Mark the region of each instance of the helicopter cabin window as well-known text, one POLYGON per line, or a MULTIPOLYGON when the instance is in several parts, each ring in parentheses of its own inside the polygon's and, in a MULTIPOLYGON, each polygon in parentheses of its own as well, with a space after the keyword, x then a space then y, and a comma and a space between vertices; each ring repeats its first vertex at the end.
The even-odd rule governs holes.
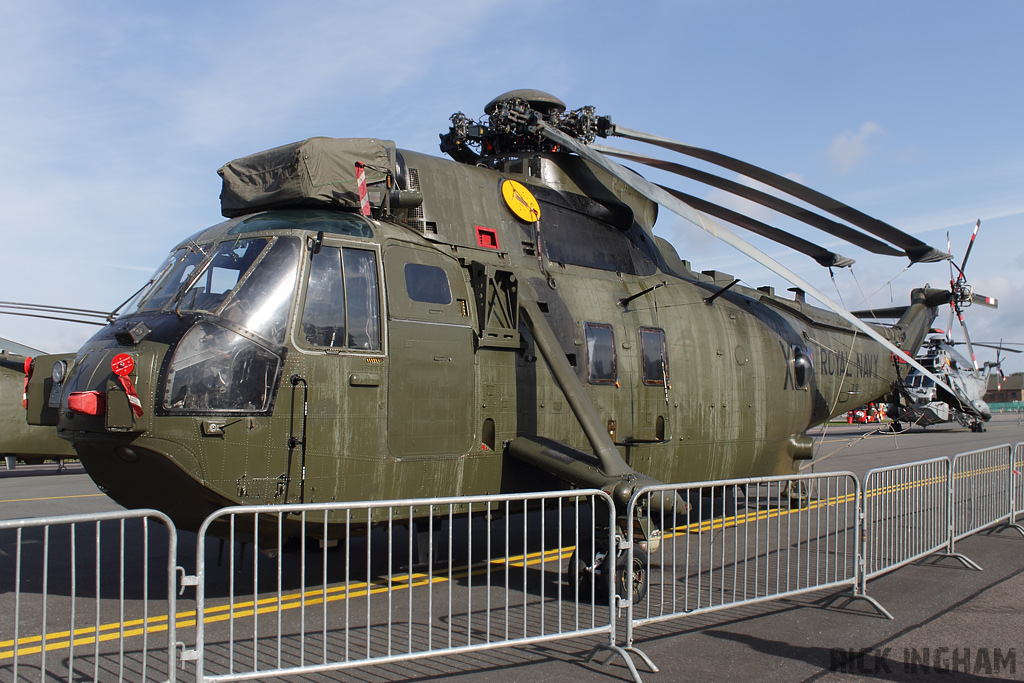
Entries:
POLYGON ((304 341, 312 348, 380 351, 379 307, 376 253, 368 250, 331 247, 325 246, 312 255, 301 326, 304 341))
POLYGON ((414 263, 406 263, 404 269, 407 291, 411 300, 420 302, 447 305, 452 302, 452 294, 447 275, 443 269, 437 266, 414 263))
POLYGON ((663 386, 667 383, 668 369, 667 350, 664 331, 660 329, 641 327, 640 332, 643 361, 643 384, 650 386, 663 386))
POLYGON ((585 322, 584 326, 588 359, 588 379, 591 384, 615 384, 617 380, 617 363, 614 332, 613 328, 610 324, 585 322))

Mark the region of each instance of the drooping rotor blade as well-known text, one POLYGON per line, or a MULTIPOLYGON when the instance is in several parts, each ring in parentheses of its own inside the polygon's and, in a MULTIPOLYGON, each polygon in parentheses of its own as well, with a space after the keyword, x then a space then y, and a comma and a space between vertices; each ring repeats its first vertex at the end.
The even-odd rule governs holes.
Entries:
POLYGON ((112 318, 109 312, 60 306, 44 305, 5 301, 0 303, 0 314, 79 323, 105 326, 112 318), (103 322, 93 320, 89 318, 101 318, 103 322))
POLYGON ((893 256, 902 256, 902 252, 877 239, 778 197, 737 182, 697 169, 672 162, 657 159, 593 143, 590 148, 607 155, 639 163, 673 173, 722 190, 757 203, 789 217, 793 218, 866 250, 882 255, 893 256))
POLYGON ((716 217, 784 245, 811 257, 824 267, 847 267, 853 264, 854 260, 835 253, 799 237, 773 227, 762 222, 721 206, 664 186, 657 186, 698 210, 716 217))
POLYGON ((652 144, 703 160, 754 179, 830 213, 902 249, 911 262, 934 262, 948 259, 949 255, 942 252, 882 221, 867 215, 839 201, 780 175, 726 155, 654 135, 612 124, 607 134, 652 144))
POLYGON ((537 131, 544 137, 603 169, 649 199, 663 206, 717 237, 778 275, 803 290, 904 361, 953 395, 959 395, 944 380, 887 340, 875 330, 848 311, 834 303, 814 286, 749 243, 743 240, 725 227, 659 187, 601 154, 594 151, 582 143, 543 122, 538 122, 537 131))

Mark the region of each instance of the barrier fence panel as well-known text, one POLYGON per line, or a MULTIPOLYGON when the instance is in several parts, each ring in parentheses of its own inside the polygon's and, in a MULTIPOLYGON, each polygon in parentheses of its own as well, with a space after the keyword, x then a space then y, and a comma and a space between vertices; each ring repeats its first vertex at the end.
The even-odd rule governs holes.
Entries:
POLYGON ((0 521, 0 612, 6 617, 0 621, 0 679, 7 681, 95 680, 112 681, 174 681, 175 619, 175 566, 178 540, 174 526, 166 516, 150 509, 98 514, 0 521))
POLYGON ((954 542, 979 530, 1003 521, 1011 522, 1012 472, 1013 450, 1009 444, 983 449, 955 456, 952 465, 951 495, 953 508, 951 550, 954 542))
POLYGON ((863 488, 864 504, 864 581, 921 558, 943 550, 948 546, 950 525, 949 488, 950 461, 945 457, 930 460, 870 470, 865 476, 863 488))
POLYGON ((572 552, 582 553, 587 566, 610 544, 615 512, 609 495, 599 491, 558 492, 487 497, 423 499, 379 502, 225 508, 207 519, 199 533, 196 577, 189 577, 197 588, 196 649, 183 657, 196 660, 196 680, 237 680, 342 669, 607 633, 607 648, 624 656, 635 675, 629 656, 616 646, 610 583, 564 581, 568 567, 581 565, 572 552), (214 558, 217 536, 228 557, 214 558))
POLYGON ((676 486, 654 486, 641 489, 629 503, 625 566, 634 567, 634 583, 645 574, 648 587, 645 597, 634 593, 628 601, 627 645, 632 648, 634 628, 645 624, 834 587, 849 586, 856 589, 859 551, 859 483, 853 473, 833 473, 742 479, 676 486), (690 513, 684 512, 683 500, 690 502, 690 513), (649 530, 660 529, 660 535, 649 530))
POLYGON ((1024 443, 1018 443, 1014 448, 1013 460, 1011 464, 1010 473, 1012 484, 1011 488, 1012 492, 1011 499, 1012 517, 1011 519, 1015 521, 1020 515, 1024 514, 1024 443))

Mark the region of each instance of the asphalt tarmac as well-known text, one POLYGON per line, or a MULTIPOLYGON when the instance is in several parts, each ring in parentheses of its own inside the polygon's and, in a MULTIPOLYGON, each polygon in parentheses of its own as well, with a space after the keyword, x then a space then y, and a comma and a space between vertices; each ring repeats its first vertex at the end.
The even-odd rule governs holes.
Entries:
MULTIPOLYGON (((1024 680, 1024 537, 1012 529, 994 533, 981 533, 957 542, 957 549, 984 569, 978 572, 949 559, 929 558, 875 579, 868 584, 868 592, 895 617, 887 620, 858 602, 844 608, 824 605, 835 591, 827 591, 645 626, 637 630, 635 644, 659 667, 659 673, 648 672, 638 657, 634 659, 644 681, 817 681, 876 680, 921 681, 938 678, 961 681, 1024 680)), ((599 639, 580 639, 504 649, 290 679, 295 680, 410 681, 589 681, 632 680, 623 660, 615 655, 602 664, 583 660, 599 639)), ((1024 441, 1024 427, 1015 415, 996 415, 982 434, 963 428, 929 428, 894 434, 878 430, 885 425, 834 425, 815 431, 817 455, 805 472, 851 471, 861 478, 869 469, 1024 441)), ((120 509, 97 489, 78 464, 70 461, 60 473, 55 464, 19 466, 13 471, 0 470, 0 519, 111 511, 120 509)))

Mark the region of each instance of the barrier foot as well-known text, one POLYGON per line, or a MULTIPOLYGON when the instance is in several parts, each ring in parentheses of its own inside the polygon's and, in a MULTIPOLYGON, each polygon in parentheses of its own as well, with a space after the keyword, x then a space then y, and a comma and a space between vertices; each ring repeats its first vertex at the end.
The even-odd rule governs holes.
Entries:
POLYGON ((865 601, 876 610, 879 615, 890 620, 894 620, 893 615, 886 610, 876 599, 866 594, 854 592, 835 594, 822 604, 822 608, 827 608, 834 602, 840 599, 844 599, 843 604, 836 609, 844 610, 853 602, 857 600, 861 600, 865 601))
POLYGON ((935 554, 942 558, 952 558, 958 560, 967 568, 979 571, 983 571, 982 567, 981 567, 969 558, 957 552, 944 552, 935 554))
POLYGON ((585 658, 586 663, 593 661, 599 651, 607 651, 608 655, 602 660, 598 660, 597 663, 603 666, 616 654, 622 657, 635 683, 643 683, 642 679, 629 653, 634 651, 643 661, 651 673, 657 673, 659 670, 645 653, 641 650, 632 646, 625 648, 615 645, 606 645, 596 645, 585 658))
POLYGON ((1017 524, 1012 522, 1007 522, 1009 523, 1004 523, 992 529, 989 533, 990 534, 999 532, 1005 529, 1013 529, 1019 532, 1024 537, 1024 528, 1017 524))

